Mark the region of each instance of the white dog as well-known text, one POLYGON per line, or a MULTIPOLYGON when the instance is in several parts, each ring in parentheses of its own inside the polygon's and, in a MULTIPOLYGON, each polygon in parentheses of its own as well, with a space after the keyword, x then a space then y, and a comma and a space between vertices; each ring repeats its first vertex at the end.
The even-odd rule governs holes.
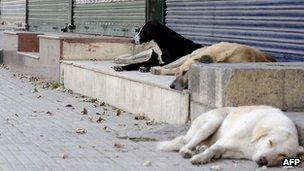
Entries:
POLYGON ((239 159, 249 159, 254 161, 260 166, 277 166, 281 164, 283 158, 290 157, 296 157, 298 154, 303 152, 303 147, 299 146, 299 143, 297 130, 293 122, 279 109, 268 106, 245 106, 241 107, 226 107, 212 110, 203 114, 196 118, 188 131, 186 135, 178 137, 170 141, 166 141, 158 143, 158 149, 164 151, 178 151, 184 158, 191 158, 190 161, 194 164, 203 164, 208 162, 212 159, 222 158, 239 159), (199 147, 201 152, 194 151, 199 147))

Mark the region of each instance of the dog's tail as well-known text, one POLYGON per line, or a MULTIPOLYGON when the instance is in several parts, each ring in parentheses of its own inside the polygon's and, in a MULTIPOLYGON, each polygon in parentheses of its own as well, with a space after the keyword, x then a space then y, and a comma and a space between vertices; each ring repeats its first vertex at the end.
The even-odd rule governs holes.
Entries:
POLYGON ((272 62, 276 62, 278 61, 273 58, 267 55, 264 55, 264 57, 265 57, 267 61, 272 62))
POLYGON ((170 141, 163 141, 158 143, 157 146, 157 150, 162 151, 179 151, 182 146, 186 144, 185 136, 180 136, 170 141))

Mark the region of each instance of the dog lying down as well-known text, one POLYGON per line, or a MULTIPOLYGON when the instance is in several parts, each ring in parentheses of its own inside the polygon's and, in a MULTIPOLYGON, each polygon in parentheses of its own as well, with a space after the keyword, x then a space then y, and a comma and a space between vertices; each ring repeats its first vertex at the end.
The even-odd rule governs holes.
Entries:
POLYGON ((232 63, 255 62, 275 62, 275 60, 262 53, 259 49, 244 45, 235 43, 221 42, 208 47, 201 48, 194 51, 190 54, 180 58, 176 61, 164 66, 160 67, 152 67, 150 71, 152 74, 161 75, 176 75, 177 77, 170 86, 172 88, 178 90, 188 89, 188 77, 187 72, 192 64, 197 63, 232 63))
POLYGON ((190 160, 192 164, 204 164, 210 162, 211 159, 225 158, 234 159, 247 159, 252 160, 257 163, 258 166, 279 166, 284 158, 289 157, 296 157, 298 154, 303 153, 303 147, 299 146, 299 143, 297 130, 293 122, 279 109, 268 106, 244 106, 240 107, 225 107, 212 110, 201 115, 194 120, 186 135, 180 136, 170 141, 159 142, 157 148, 162 151, 178 151, 185 158, 191 158, 190 160))

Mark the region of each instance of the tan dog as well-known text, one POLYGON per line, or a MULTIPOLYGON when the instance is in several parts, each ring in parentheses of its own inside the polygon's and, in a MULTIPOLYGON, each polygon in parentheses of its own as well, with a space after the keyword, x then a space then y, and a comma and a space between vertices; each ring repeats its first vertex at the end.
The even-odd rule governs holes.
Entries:
POLYGON ((224 158, 235 159, 247 159, 252 160, 260 166, 279 166, 284 158, 293 157, 297 157, 298 154, 303 153, 303 148, 299 144, 297 129, 292 121, 279 109, 268 106, 243 106, 241 107, 225 107, 212 110, 201 115, 194 120, 186 135, 180 136, 170 141, 166 141, 158 143, 158 149, 164 151, 178 151, 184 158, 191 158, 190 161, 194 164, 204 164, 208 162, 212 159, 224 158))
POLYGON ((192 53, 183 57, 176 61, 172 63, 162 67, 152 67, 150 71, 152 74, 161 75, 181 75, 189 70, 191 64, 196 63, 217 63, 221 62, 228 63, 254 62, 275 62, 275 60, 262 53, 259 49, 244 45, 240 44, 234 43, 221 42, 208 47, 201 48, 196 50, 192 53))

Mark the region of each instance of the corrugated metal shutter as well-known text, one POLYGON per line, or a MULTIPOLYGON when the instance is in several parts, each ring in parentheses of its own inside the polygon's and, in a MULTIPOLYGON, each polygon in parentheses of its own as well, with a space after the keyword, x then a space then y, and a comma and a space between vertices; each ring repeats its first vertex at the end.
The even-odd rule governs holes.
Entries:
POLYGON ((221 41, 237 42, 246 44, 257 47, 275 57, 281 61, 304 61, 304 0, 221 0, 167 0, 166 22, 169 27, 188 38, 202 44, 207 45, 221 41))
POLYGON ((66 27, 69 21, 69 16, 68 18, 69 10, 69 0, 28 0, 28 21, 29 29, 32 31, 43 31, 60 32, 62 28, 66 27))
POLYGON ((141 27, 145 22, 145 0, 74 0, 74 24, 76 27, 76 32, 80 33, 101 34, 105 35, 126 36, 133 36, 135 33, 135 29, 141 27))
POLYGON ((26 24, 25 22, 26 14, 26 0, 2 0, 0 1, 1 13, 1 27, 8 28, 20 29, 24 29, 26 24))

